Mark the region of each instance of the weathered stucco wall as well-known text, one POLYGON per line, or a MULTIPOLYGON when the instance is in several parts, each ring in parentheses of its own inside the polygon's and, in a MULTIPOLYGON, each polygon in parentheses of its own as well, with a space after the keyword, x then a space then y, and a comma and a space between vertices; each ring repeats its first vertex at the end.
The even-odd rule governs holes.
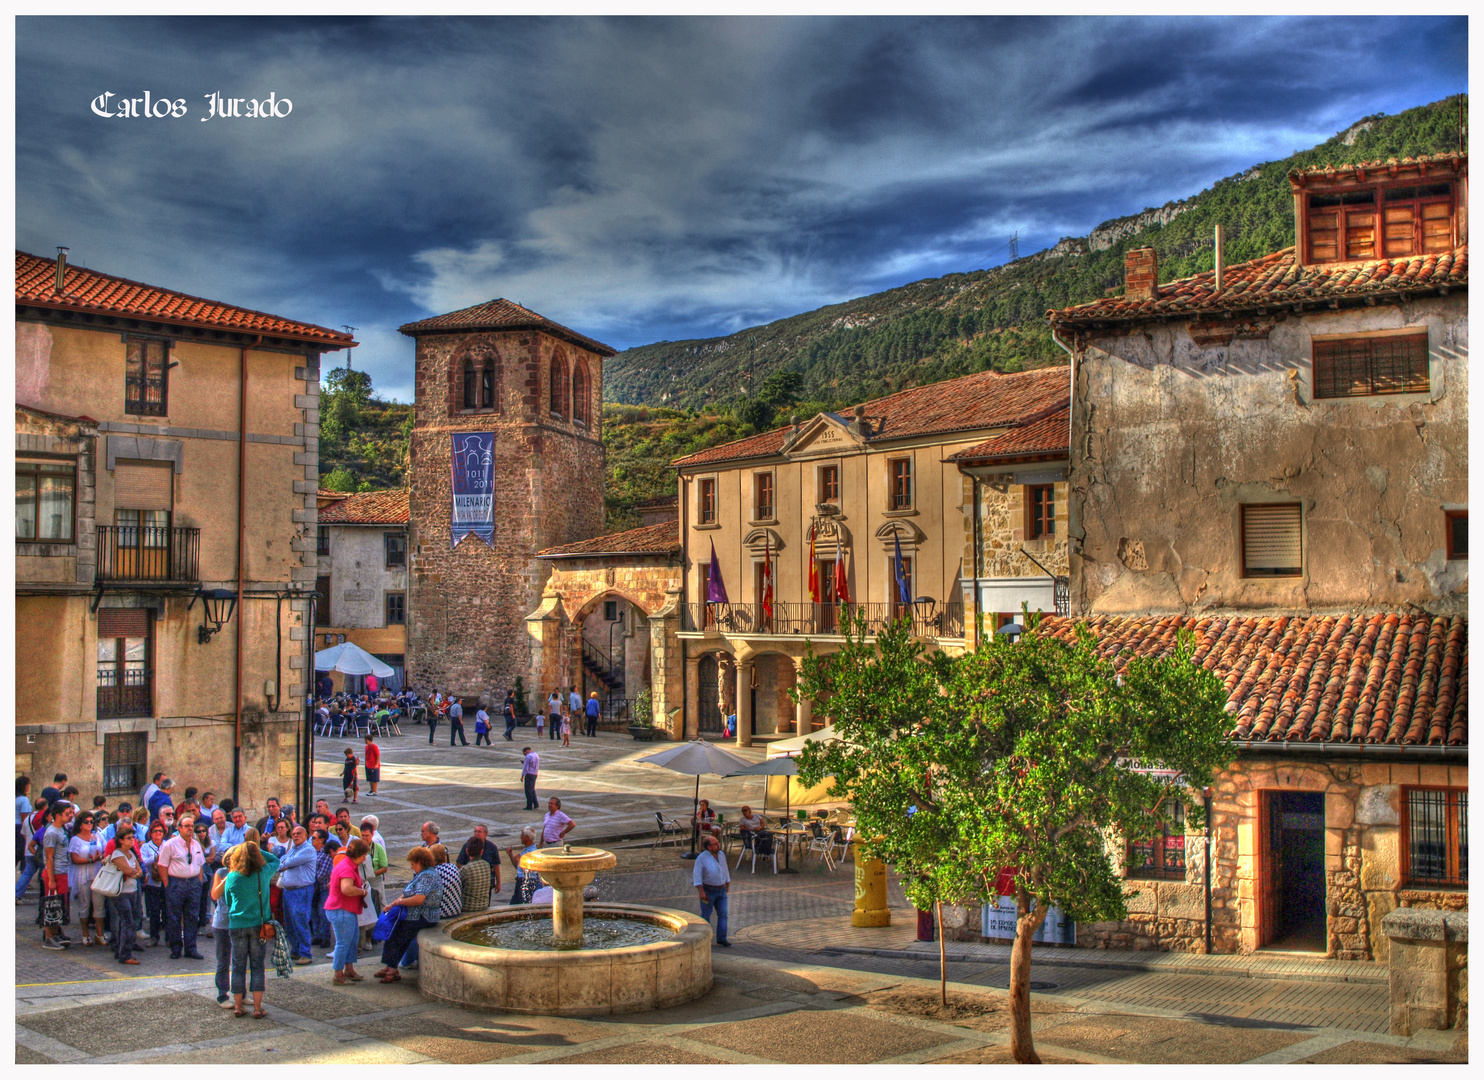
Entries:
POLYGON ((318 556, 318 572, 331 578, 330 618, 321 624, 347 628, 377 628, 386 626, 386 592, 407 592, 407 566, 387 566, 385 535, 389 533, 406 533, 405 527, 397 525, 356 526, 330 525, 329 529, 330 555, 318 556))
POLYGON ((1078 339, 1071 482, 1074 610, 1082 612, 1167 612, 1220 608, 1323 608, 1417 604, 1437 613, 1466 608, 1467 562, 1445 559, 1444 509, 1467 506, 1467 297, 1457 294, 1404 304, 1300 315, 1270 315, 1223 332, 1182 322, 1138 324, 1130 331, 1078 339), (1427 327, 1431 377, 1429 393, 1315 400, 1312 391, 1312 335, 1427 327), (1240 505, 1290 501, 1303 502, 1305 568, 1301 578, 1242 578, 1240 505))

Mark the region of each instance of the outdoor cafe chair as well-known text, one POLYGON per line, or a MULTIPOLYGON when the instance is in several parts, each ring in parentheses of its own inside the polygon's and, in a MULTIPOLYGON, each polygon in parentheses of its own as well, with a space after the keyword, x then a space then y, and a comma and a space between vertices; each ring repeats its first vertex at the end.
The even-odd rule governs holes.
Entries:
POLYGON ((773 834, 767 831, 760 831, 753 835, 751 843, 744 842, 737 861, 735 868, 739 868, 742 860, 750 853, 752 857, 751 870, 755 874, 757 857, 761 856, 766 859, 771 859, 774 874, 777 875, 777 848, 773 834))
POLYGON ((831 854, 833 844, 833 837, 825 832, 822 826, 815 821, 810 824, 811 837, 805 854, 818 852, 822 861, 826 863, 832 871, 836 868, 831 854))
POLYGON ((836 826, 833 831, 831 839, 831 853, 833 857, 834 849, 839 848, 838 862, 843 864, 846 856, 849 852, 849 847, 855 832, 855 826, 844 826, 843 833, 840 827, 836 826))
POLYGON ((682 843, 687 833, 675 818, 665 818, 661 812, 656 811, 654 815, 657 823, 657 835, 652 848, 671 842, 678 844, 682 843))

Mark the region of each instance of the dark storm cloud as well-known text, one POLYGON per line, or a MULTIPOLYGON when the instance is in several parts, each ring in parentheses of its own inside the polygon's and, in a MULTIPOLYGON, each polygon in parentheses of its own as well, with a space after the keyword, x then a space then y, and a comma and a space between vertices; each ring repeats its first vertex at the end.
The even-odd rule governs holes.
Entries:
POLYGON ((44 255, 67 243, 77 260, 103 270, 328 325, 353 324, 364 345, 357 358, 387 391, 409 397, 411 346, 394 331, 401 322, 504 295, 617 346, 719 333, 921 278, 1001 262, 1005 239, 1017 230, 1025 254, 1115 216, 1196 192, 1222 176, 1323 139, 1367 113, 1398 111, 1466 88, 1466 22, 1461 19, 491 19, 26 19, 17 21, 17 245, 44 255), (104 120, 87 109, 96 93, 139 94, 185 98, 192 114, 183 120, 104 120), (289 120, 199 120, 210 91, 232 96, 293 99, 289 120), (1387 79, 1346 80, 1335 73, 1385 68, 1387 79))

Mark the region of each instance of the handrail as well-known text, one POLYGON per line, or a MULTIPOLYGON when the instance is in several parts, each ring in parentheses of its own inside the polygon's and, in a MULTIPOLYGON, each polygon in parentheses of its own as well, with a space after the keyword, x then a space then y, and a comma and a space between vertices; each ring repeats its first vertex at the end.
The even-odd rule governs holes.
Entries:
POLYGON ((199 583, 198 557, 200 528, 128 525, 122 526, 100 525, 96 527, 97 546, 96 585, 141 582, 199 583))

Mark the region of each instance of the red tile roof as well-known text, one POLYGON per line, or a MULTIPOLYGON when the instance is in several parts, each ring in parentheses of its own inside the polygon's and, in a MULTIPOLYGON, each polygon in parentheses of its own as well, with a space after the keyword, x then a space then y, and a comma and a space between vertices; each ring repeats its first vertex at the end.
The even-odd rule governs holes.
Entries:
POLYGON ((1195 635, 1195 660, 1223 680, 1235 723, 1229 737, 1239 741, 1467 746, 1467 622, 1464 617, 1380 612, 1340 616, 1102 617, 1079 618, 1051 617, 1042 622, 1038 631, 1071 641, 1075 624, 1085 625, 1098 639, 1098 652, 1122 665, 1129 656, 1156 657, 1172 653, 1178 630, 1188 627, 1195 635))
POLYGON ((551 558, 619 554, 663 554, 681 551, 678 522, 671 520, 564 545, 557 546, 538 552, 538 557, 551 558))
POLYGON ((56 262, 17 250, 16 255, 16 305, 63 311, 85 312, 145 320, 179 326, 200 327, 311 342, 337 349, 357 344, 348 334, 311 324, 201 298, 71 265, 66 267, 63 293, 55 292, 56 262))
POLYGON ((1215 291, 1214 270, 1158 286, 1158 299, 1132 301, 1122 297, 1108 297, 1082 305, 1046 312, 1053 324, 1070 325, 1195 316, 1221 316, 1305 306, 1356 304, 1372 300, 1392 300, 1414 295, 1468 287, 1468 246, 1464 245, 1447 252, 1409 258, 1315 264, 1297 268, 1292 246, 1255 260, 1225 268, 1222 292, 1215 291))
POLYGON ((318 524, 374 525, 405 524, 409 519, 409 492, 405 490, 383 490, 348 495, 319 510, 318 524))
MULTIPOLYGON (((1039 417, 1067 399, 1069 376, 1065 365, 1010 374, 983 372, 910 389, 864 403, 864 414, 871 427, 869 442, 874 443, 906 438, 1020 424, 1026 417, 1039 417)), ((782 428, 706 449, 675 460, 672 464, 683 467, 777 455, 791 429, 782 428)), ((839 417, 847 421, 850 409, 839 417)))
POLYGON ((975 446, 949 456, 948 460, 962 463, 1056 453, 1065 454, 1069 452, 1070 434, 1070 414, 1068 405, 1063 404, 1054 411, 1038 419, 1029 420, 999 435, 975 446))
POLYGON ((1288 175, 1291 184, 1297 189, 1316 181, 1331 182, 1384 181, 1396 178, 1433 174, 1442 179, 1467 168, 1467 154, 1444 153, 1417 157, 1395 158, 1343 165, 1327 165, 1290 171, 1288 175))
POLYGON ((401 333, 414 337, 426 333, 529 329, 541 330, 603 356, 615 356, 615 349, 553 321, 512 301, 500 298, 463 309, 403 325, 399 329, 401 333))

